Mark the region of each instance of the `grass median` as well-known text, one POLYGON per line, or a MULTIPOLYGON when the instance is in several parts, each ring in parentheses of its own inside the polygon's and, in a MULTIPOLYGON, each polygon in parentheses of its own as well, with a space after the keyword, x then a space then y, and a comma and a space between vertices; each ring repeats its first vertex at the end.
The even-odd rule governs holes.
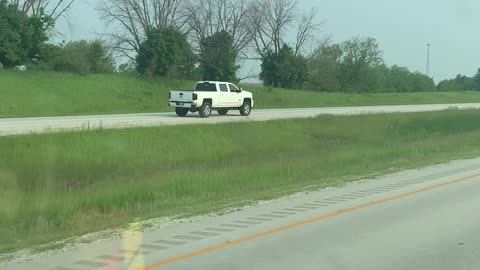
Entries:
POLYGON ((271 198, 312 187, 323 187, 339 185, 359 178, 461 158, 480 155, 480 111, 443 111, 445 112, 354 116, 323 116, 318 118, 248 123, 238 123, 115 130, 104 130, 69 133, 0 137, 0 252, 9 251, 71 236, 122 225, 132 221, 168 215, 193 215, 257 200, 271 198))
MULTIPOLYGON (((168 93, 170 89, 192 89, 196 82, 158 79, 152 80, 136 78, 132 76, 116 74, 111 74, 80 76, 72 74, 52 72, 22 72, 2 71, 0 75, 0 118, 11 117, 46 116, 103 114, 126 113, 159 112, 173 111, 167 107, 168 93)), ((369 93, 357 94, 323 93, 299 90, 262 87, 244 86, 245 90, 253 92, 257 108, 283 108, 370 105, 419 104, 448 103, 480 102, 480 92, 442 92, 420 93, 369 93)))

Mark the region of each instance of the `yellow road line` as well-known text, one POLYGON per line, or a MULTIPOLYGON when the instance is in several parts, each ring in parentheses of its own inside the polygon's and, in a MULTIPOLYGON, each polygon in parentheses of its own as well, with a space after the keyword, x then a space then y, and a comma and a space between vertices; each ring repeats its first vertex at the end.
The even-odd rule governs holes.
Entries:
POLYGON ((284 226, 274 229, 246 237, 226 243, 197 251, 192 253, 169 259, 138 269, 136 270, 151 270, 159 268, 163 266, 186 260, 195 257, 206 254, 229 247, 238 245, 242 243, 249 242, 261 238, 293 229, 313 223, 339 216, 349 213, 358 211, 367 208, 383 204, 422 193, 469 180, 480 177, 480 174, 473 175, 458 179, 448 182, 429 187, 395 196, 361 205, 336 212, 327 214, 303 221, 284 226))

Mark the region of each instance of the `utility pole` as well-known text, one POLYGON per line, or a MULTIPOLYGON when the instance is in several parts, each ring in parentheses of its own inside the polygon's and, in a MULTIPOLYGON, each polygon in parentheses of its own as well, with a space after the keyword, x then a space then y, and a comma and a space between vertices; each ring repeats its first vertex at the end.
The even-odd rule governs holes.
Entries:
POLYGON ((426 74, 429 78, 430 72, 430 45, 432 44, 428 43, 427 46, 427 59, 426 70, 426 74))

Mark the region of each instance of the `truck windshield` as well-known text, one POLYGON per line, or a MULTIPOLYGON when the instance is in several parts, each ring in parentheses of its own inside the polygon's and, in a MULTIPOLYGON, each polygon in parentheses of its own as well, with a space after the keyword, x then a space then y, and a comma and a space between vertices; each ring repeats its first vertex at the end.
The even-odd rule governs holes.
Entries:
POLYGON ((207 91, 216 92, 216 85, 213 83, 205 82, 201 82, 203 83, 197 83, 196 88, 195 86, 195 91, 207 91))

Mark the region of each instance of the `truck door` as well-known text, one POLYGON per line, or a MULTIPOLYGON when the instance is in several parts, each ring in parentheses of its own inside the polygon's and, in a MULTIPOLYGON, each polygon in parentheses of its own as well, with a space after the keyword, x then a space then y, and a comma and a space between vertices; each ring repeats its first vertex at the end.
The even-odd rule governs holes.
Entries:
POLYGON ((227 84, 218 83, 219 90, 218 94, 217 92, 218 98, 218 103, 217 101, 215 107, 228 107, 229 105, 229 100, 231 99, 230 94, 228 90, 227 84))
POLYGON ((229 107, 238 107, 242 106, 243 103, 242 96, 240 93, 240 92, 239 88, 232 84, 229 84, 230 93, 229 100, 229 107))

